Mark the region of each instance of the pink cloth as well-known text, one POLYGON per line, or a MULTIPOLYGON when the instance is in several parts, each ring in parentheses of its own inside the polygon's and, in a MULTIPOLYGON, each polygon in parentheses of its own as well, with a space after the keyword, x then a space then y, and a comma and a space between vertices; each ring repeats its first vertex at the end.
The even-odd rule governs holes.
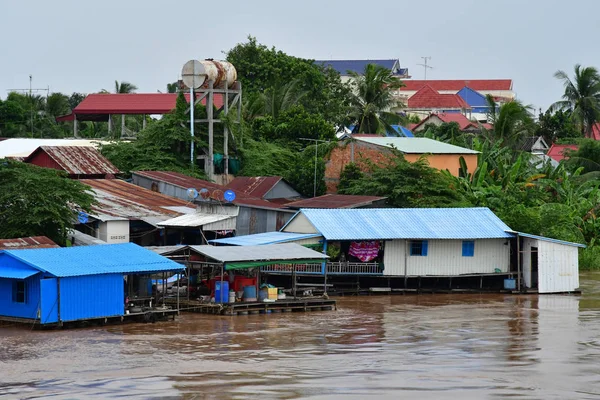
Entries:
POLYGON ((377 257, 379 252, 379 243, 376 241, 363 241, 361 242, 352 242, 349 249, 349 255, 353 256, 359 259, 360 261, 365 262, 371 261, 377 257))

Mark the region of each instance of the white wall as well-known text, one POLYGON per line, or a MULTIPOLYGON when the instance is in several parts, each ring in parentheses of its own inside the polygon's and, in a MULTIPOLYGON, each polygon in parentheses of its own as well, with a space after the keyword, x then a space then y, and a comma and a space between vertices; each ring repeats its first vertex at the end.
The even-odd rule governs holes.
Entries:
POLYGON ((129 232, 130 229, 129 224, 129 220, 117 220, 113 221, 99 222, 98 235, 98 239, 102 240, 108 243, 128 243, 130 239, 129 232))
MULTIPOLYGON (((524 238, 522 246, 520 250, 522 253, 522 267, 524 284, 526 288, 531 288, 531 247, 538 247, 538 242, 536 239, 528 238, 524 238)), ((538 269, 539 267, 539 259, 538 261, 538 269)))
POLYGON ((319 233, 312 224, 306 217, 304 214, 299 214, 295 216, 283 230, 284 232, 303 233, 319 233))
MULTIPOLYGON (((408 276, 424 276, 428 275, 447 276, 456 276, 464 274, 494 273, 496 268, 503 272, 509 272, 509 246, 505 245, 506 239, 484 239, 475 241, 474 257, 462 257, 462 240, 428 240, 428 256, 413 256, 407 255, 406 260, 407 264, 406 271, 408 276)), ((384 275, 395 276, 405 276, 405 260, 404 253, 408 246, 402 239, 393 241, 386 241, 384 253, 384 275)))
POLYGON ((579 287, 578 252, 578 248, 574 246, 570 246, 562 244, 539 240, 538 243, 538 266, 539 274, 538 285, 539 293, 556 293, 573 291, 579 287))

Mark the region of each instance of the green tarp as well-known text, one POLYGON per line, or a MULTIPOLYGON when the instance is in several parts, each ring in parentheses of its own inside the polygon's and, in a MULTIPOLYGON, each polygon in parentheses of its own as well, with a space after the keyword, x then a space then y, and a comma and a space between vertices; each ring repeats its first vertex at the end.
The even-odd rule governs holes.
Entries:
POLYGON ((325 261, 325 259, 320 261, 312 259, 313 260, 291 260, 259 261, 237 262, 225 263, 225 270, 231 270, 238 269, 251 268, 269 265, 281 264, 281 265, 304 264, 320 264, 325 261))

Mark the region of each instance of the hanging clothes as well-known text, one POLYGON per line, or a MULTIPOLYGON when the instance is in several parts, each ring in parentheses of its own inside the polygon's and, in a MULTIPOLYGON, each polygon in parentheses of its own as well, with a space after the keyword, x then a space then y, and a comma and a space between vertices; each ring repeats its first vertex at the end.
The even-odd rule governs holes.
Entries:
POLYGON ((351 242, 348 254, 359 259, 359 260, 363 262, 367 262, 371 261, 377 257, 379 252, 379 241, 363 241, 361 242, 351 242))

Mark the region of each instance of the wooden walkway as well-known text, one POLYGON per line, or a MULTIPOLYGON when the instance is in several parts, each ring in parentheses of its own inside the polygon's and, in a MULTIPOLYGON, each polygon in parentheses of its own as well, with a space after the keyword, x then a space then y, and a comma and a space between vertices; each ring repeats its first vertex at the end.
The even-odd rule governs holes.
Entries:
MULTIPOLYGON (((305 299, 294 299, 278 300, 274 302, 240 302, 225 304, 219 304, 201 303, 195 300, 180 300, 180 311, 219 315, 238 315, 261 314, 292 312, 325 311, 337 310, 337 300, 314 298, 307 298, 305 299)), ((165 303, 168 304, 174 300, 165 299, 165 303)))

